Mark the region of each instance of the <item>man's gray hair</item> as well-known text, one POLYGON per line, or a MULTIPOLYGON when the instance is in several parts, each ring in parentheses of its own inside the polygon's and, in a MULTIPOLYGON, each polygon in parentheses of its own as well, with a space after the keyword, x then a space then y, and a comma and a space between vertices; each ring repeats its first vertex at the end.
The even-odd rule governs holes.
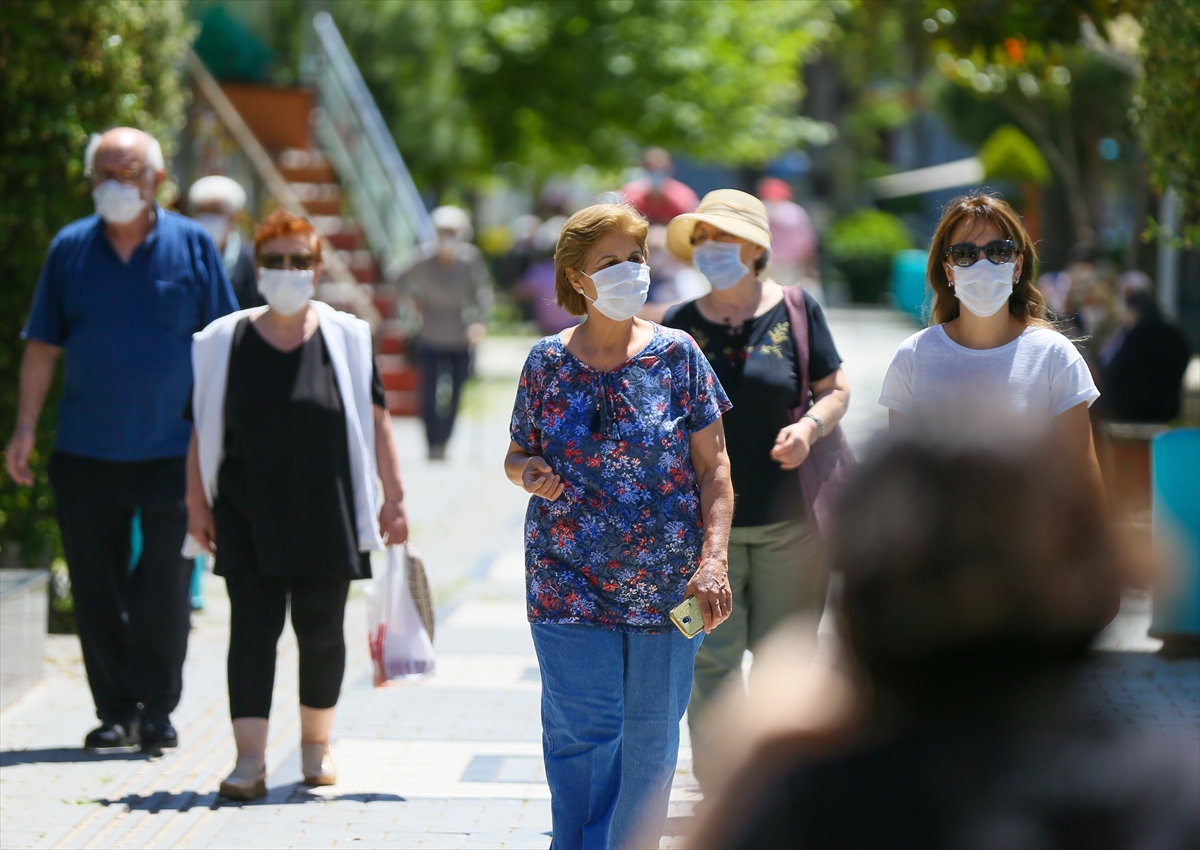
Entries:
MULTIPOLYGON (((146 138, 146 164, 151 171, 165 170, 165 161, 160 143, 151 135, 140 130, 135 130, 146 138)), ((94 161, 96 152, 104 135, 109 131, 105 133, 94 133, 90 135, 84 154, 84 175, 90 178, 93 172, 94 161)))

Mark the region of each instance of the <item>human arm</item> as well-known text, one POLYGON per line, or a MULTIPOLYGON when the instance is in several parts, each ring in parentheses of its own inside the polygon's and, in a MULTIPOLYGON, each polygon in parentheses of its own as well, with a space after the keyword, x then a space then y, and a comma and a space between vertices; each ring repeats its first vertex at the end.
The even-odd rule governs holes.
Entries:
MULTIPOLYGON (((808 413, 819 417, 824 426, 824 433, 829 434, 845 415, 850 399, 850 388, 844 371, 840 368, 813 384, 811 390, 814 402, 808 413)), ((812 418, 801 418, 799 421, 781 429, 770 456, 788 470, 798 468, 807 457, 812 446, 820 437, 820 428, 812 418)))
POLYGON ((472 303, 468 303, 464 312, 464 319, 467 325, 466 330, 469 345, 473 348, 483 341, 487 334, 487 324, 493 301, 493 291, 491 277, 482 256, 478 256, 471 272, 472 292, 472 303))
POLYGON ((20 370, 18 408, 14 431, 6 449, 6 465, 9 476, 20 485, 29 486, 33 484, 34 478, 27 462, 35 444, 36 428, 54 373, 61 347, 29 338, 26 343, 20 370))
POLYGON ((906 427, 908 417, 893 409, 889 409, 889 428, 893 430, 898 430, 906 427))
POLYGON ((376 462, 383 489, 384 500, 378 517, 380 534, 388 544, 397 545, 407 541, 409 531, 400 471, 400 464, 389 413, 385 407, 375 404, 373 408, 376 462))
POLYGON ((696 596, 701 606, 706 634, 728 618, 732 611, 732 595, 728 580, 728 543, 734 503, 734 494, 722 420, 718 418, 706 427, 691 434, 689 440, 691 460, 700 492, 700 503, 705 533, 698 568, 688 583, 686 596, 696 596))
POLYGON ((188 516, 187 531, 207 553, 215 553, 215 524, 212 509, 204 492, 198 452, 198 435, 193 427, 186 462, 185 502, 188 516))
POLYGON ((541 456, 529 454, 514 441, 510 441, 510 445, 504 464, 506 475, 511 482, 530 493, 552 501, 557 500, 563 493, 564 483, 541 456))
POLYGON ((1073 344, 1061 336, 1050 336, 1052 347, 1050 384, 1051 426, 1050 438, 1058 443, 1058 448, 1076 467, 1083 476, 1099 507, 1106 509, 1106 494, 1095 447, 1089 408, 1100 396, 1087 364, 1073 344))
POLYGON ((1094 443, 1091 421, 1087 402, 1083 402, 1068 409, 1053 420, 1053 435, 1064 449, 1082 468, 1090 489, 1101 506, 1106 503, 1106 493, 1094 443))

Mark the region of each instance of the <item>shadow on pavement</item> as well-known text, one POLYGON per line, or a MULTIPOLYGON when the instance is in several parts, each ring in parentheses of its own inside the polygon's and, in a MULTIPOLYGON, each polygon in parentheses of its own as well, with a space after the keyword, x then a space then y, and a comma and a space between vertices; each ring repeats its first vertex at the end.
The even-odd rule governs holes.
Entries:
POLYGON ((405 798, 391 793, 351 793, 336 795, 311 793, 305 786, 297 784, 278 786, 268 790, 267 796, 251 801, 238 801, 221 798, 214 792, 199 794, 193 791, 185 791, 177 793, 159 792, 147 795, 132 794, 116 799, 99 798, 92 801, 103 806, 126 806, 129 811, 146 811, 153 814, 163 811, 185 811, 195 808, 249 807, 267 805, 272 806, 345 801, 362 803, 385 802, 405 802, 405 798))
POLYGON ((129 749, 103 753, 88 751, 81 748, 72 748, 63 747, 57 748, 0 751, 0 768, 26 764, 107 761, 146 760, 155 757, 155 754, 129 749))

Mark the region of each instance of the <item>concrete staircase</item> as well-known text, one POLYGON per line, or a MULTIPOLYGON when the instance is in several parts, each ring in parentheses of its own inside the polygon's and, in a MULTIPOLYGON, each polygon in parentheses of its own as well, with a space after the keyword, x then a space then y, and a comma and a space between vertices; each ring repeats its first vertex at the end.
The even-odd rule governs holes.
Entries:
MULTIPOLYGON (((409 346, 396 315, 396 304, 383 287, 380 267, 355 219, 349 197, 343 193, 335 170, 313 140, 309 119, 315 106, 312 92, 306 89, 285 89, 224 83, 221 88, 263 146, 310 216, 317 231, 336 251, 359 285, 365 288, 383 320, 376 330, 377 363, 386 393, 389 411, 394 415, 409 416, 419 414, 418 370, 409 355, 409 346)), ((347 309, 346 303, 335 303, 341 309, 347 309)))

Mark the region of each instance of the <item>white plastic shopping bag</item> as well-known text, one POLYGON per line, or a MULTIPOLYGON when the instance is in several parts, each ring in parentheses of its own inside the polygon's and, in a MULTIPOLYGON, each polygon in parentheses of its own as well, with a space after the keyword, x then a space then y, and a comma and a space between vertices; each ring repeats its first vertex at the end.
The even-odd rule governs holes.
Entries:
POLYGON ((430 632, 432 628, 432 609, 423 570, 415 551, 405 546, 388 546, 386 552, 386 567, 372 581, 368 589, 368 640, 373 666, 375 687, 381 687, 393 682, 410 682, 422 680, 434 673, 436 662, 430 632), (425 619, 421 614, 414 596, 414 589, 421 594, 425 619))

